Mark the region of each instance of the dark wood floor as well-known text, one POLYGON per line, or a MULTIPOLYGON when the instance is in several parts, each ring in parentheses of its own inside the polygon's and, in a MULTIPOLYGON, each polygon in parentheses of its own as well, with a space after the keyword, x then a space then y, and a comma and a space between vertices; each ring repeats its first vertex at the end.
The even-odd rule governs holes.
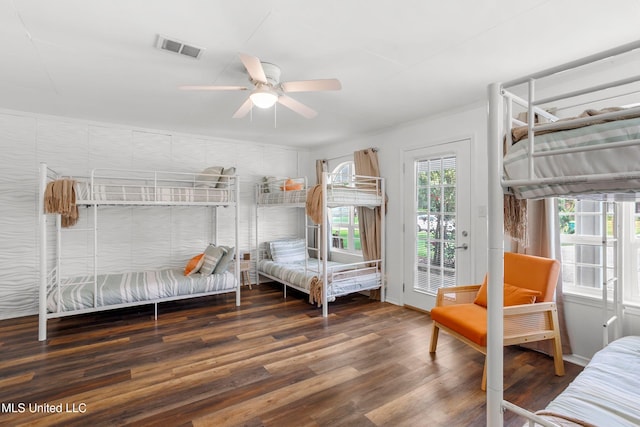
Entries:
MULTIPOLYGON (((36 316, 0 321, 0 425, 132 425, 221 426, 485 426, 485 394, 480 390, 483 356, 443 333, 435 357, 428 353, 431 320, 428 315, 358 295, 343 297, 330 306, 330 316, 322 319, 320 310, 308 304, 302 294, 291 293, 285 301, 279 288, 264 284, 252 290, 243 289, 242 307, 236 308, 233 294, 166 303, 159 307, 159 320, 153 321, 153 306, 77 316, 49 321, 49 341, 38 343, 36 316)), ((573 379, 582 368, 566 363, 567 376, 554 377, 552 358, 530 351, 512 347, 505 352, 505 398, 528 409, 540 409, 573 379)), ((524 421, 505 416, 505 426, 522 426, 524 421)))

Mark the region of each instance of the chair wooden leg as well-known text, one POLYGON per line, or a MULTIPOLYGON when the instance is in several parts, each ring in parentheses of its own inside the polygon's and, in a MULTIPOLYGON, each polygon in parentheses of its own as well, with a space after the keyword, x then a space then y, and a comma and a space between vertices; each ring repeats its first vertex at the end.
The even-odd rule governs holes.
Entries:
POLYGON ((556 336, 552 339, 553 343, 553 353, 555 373, 558 376, 563 376, 565 373, 563 360, 563 356, 560 333, 559 330, 559 323, 558 319, 557 310, 553 310, 551 313, 551 320, 555 335, 556 336))
POLYGON ((481 385, 481 390, 486 391, 487 379, 487 359, 485 355, 485 361, 483 369, 483 373, 481 385))
POLYGON ((437 343, 439 335, 439 330, 438 326, 434 323, 433 326, 431 339, 430 346, 430 353, 435 353, 436 351, 437 343))
POLYGON ((555 372, 556 376, 564 376, 565 374, 562 351, 561 340, 558 335, 553 341, 553 353, 555 372))

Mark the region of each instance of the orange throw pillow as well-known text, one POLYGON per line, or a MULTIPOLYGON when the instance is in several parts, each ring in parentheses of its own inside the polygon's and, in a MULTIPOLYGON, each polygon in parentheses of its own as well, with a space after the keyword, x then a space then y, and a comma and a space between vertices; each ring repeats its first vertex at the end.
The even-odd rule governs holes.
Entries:
POLYGON ((301 183, 297 182, 292 179, 287 179, 283 186, 281 186, 281 190, 284 191, 292 191, 301 190, 303 187, 303 183, 301 183))
POLYGON ((204 261, 204 253, 200 253, 202 254, 197 255, 190 259, 185 268, 184 273, 185 276, 190 276, 190 275, 199 271, 204 261))
MULTIPOLYGON (((531 304, 535 302, 537 297, 541 296, 541 292, 504 283, 504 307, 525 304, 531 304)), ((477 294, 474 303, 487 308, 487 284, 485 280, 477 294)))

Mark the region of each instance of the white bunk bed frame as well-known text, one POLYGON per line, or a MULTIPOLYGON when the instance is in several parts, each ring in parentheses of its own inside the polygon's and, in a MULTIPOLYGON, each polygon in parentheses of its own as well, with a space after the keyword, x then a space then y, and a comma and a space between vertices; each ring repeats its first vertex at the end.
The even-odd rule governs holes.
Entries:
MULTIPOLYGON (((313 225, 308 215, 305 215, 305 233, 304 238, 308 246, 309 240, 309 230, 314 230, 317 247, 307 246, 307 251, 312 251, 321 256, 316 256, 318 267, 315 271, 320 271, 323 281, 322 285, 323 295, 322 313, 323 317, 328 317, 328 295, 329 279, 331 275, 338 277, 346 270, 341 270, 330 274, 328 265, 326 261, 329 257, 329 248, 328 235, 321 225, 328 223, 328 208, 347 206, 365 206, 372 207, 371 203, 359 203, 357 197, 347 203, 343 201, 334 199, 331 195, 331 185, 336 174, 323 172, 321 180, 322 192, 322 223, 313 225)), ((385 183, 384 178, 359 175, 355 175, 352 184, 356 185, 365 185, 380 195, 379 202, 372 206, 380 207, 381 215, 381 259, 345 264, 342 267, 348 267, 352 270, 368 270, 372 268, 372 263, 380 272, 380 282, 378 286, 357 290, 359 291, 380 289, 380 300, 385 302, 385 211, 384 207, 385 183), (357 184, 360 182, 368 182, 368 184, 357 184)), ((295 284, 259 271, 258 266, 261 254, 260 245, 259 222, 260 210, 266 208, 281 207, 306 208, 306 202, 290 203, 291 202, 260 204, 260 194, 264 184, 256 184, 256 210, 255 214, 256 224, 256 280, 259 285, 260 275, 283 284, 285 299, 287 286, 307 294, 310 290, 300 287, 295 284)), ((307 180, 304 176, 303 192, 308 190, 307 180)), ((349 294, 348 293, 332 295, 337 297, 349 294)), ((305 269, 308 268, 308 258, 305 262, 305 269)))
MULTIPOLYGON (((159 195, 168 189, 183 189, 186 185, 196 183, 198 173, 104 169, 93 169, 89 177, 69 177, 60 175, 42 162, 39 169, 40 257, 39 306, 39 341, 47 340, 47 319, 135 306, 154 304, 154 318, 157 319, 158 311, 158 303, 232 292, 236 292, 236 305, 240 306, 241 285, 240 274, 240 261, 237 255, 233 261, 235 268, 235 289, 228 289, 140 301, 100 306, 96 303, 98 267, 98 206, 199 206, 216 208, 222 206, 233 207, 234 213, 235 248, 237 252, 239 241, 239 178, 235 175, 226 176, 230 183, 227 191, 233 196, 227 201, 171 201, 159 195), (90 190, 86 196, 75 200, 77 206, 93 207, 93 235, 93 265, 94 307, 69 311, 60 311, 60 303, 57 312, 47 312, 47 295, 50 287, 58 287, 58 293, 61 285, 60 269, 61 261, 61 214, 46 213, 44 206, 44 194, 49 181, 64 178, 83 180, 90 184, 90 190), (127 187, 133 181, 141 182, 147 192, 144 200, 101 200, 94 192, 95 184, 100 185, 102 179, 128 181, 123 187, 127 187), (51 269, 48 265, 48 219, 55 215, 55 260, 51 269), (174 177, 169 179, 162 176, 174 177)), ((214 239, 218 234, 217 215, 214 215, 214 239)))
MULTIPOLYGON (((539 425, 553 427, 557 425, 503 399, 503 318, 502 311, 503 301, 502 282, 504 243, 503 194, 507 188, 516 188, 522 186, 564 184, 579 182, 597 183, 640 178, 640 168, 634 172, 548 177, 536 177, 534 171, 535 158, 546 154, 535 152, 535 132, 558 127, 558 123, 536 124, 529 119, 528 128, 529 151, 528 156, 528 179, 506 180, 503 175, 503 136, 507 138, 507 144, 511 144, 512 106, 513 101, 527 108, 527 117, 544 116, 553 122, 557 119, 538 106, 544 104, 626 85, 640 81, 640 75, 565 93, 539 100, 535 98, 535 81, 540 79, 626 53, 640 48, 640 40, 631 43, 504 83, 493 83, 488 86, 488 163, 489 167, 488 248, 488 298, 493 303, 488 305, 487 370, 487 425, 498 427, 503 426, 503 411, 509 410, 528 419, 529 426, 539 425), (528 100, 523 100, 506 89, 528 83, 528 100)), ((603 310, 604 342, 608 340, 608 327, 620 319, 621 315, 618 308, 612 318, 607 315, 607 289, 613 281, 614 307, 621 306, 616 300, 621 297, 617 278, 607 278, 605 269, 603 288, 603 310)), ((613 145, 566 149, 563 153, 640 145, 640 140, 635 139, 613 145)), ((624 116, 625 112, 606 113, 607 119, 624 116)), ((612 242, 607 241, 605 228, 603 242, 604 249, 612 242)), ((586 119, 575 119, 576 123, 586 119)))

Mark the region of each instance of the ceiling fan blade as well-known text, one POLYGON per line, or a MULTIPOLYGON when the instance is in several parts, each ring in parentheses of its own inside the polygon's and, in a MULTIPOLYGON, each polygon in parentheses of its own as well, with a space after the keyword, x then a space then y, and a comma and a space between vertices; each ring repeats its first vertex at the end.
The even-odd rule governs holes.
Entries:
POLYGON ((316 80, 297 81, 287 82, 283 82, 281 85, 283 92, 306 92, 317 91, 340 90, 342 85, 338 79, 318 79, 316 80))
POLYGON ((292 98, 285 95, 283 95, 278 98, 278 102, 286 107, 308 119, 316 117, 318 113, 314 110, 307 106, 292 98))
POLYGON ((251 78, 255 81, 260 82, 266 84, 267 80, 265 73, 260 60, 256 57, 241 53, 239 55, 242 62, 251 78))
POLYGON ((179 89, 184 90, 193 90, 216 91, 220 91, 241 90, 248 90, 248 88, 243 86, 228 86, 206 85, 184 85, 179 87, 179 89))
POLYGON ((232 117, 235 118, 242 118, 247 115, 247 113, 251 110, 253 105, 250 98, 247 98, 247 99, 239 108, 234 114, 232 117))

